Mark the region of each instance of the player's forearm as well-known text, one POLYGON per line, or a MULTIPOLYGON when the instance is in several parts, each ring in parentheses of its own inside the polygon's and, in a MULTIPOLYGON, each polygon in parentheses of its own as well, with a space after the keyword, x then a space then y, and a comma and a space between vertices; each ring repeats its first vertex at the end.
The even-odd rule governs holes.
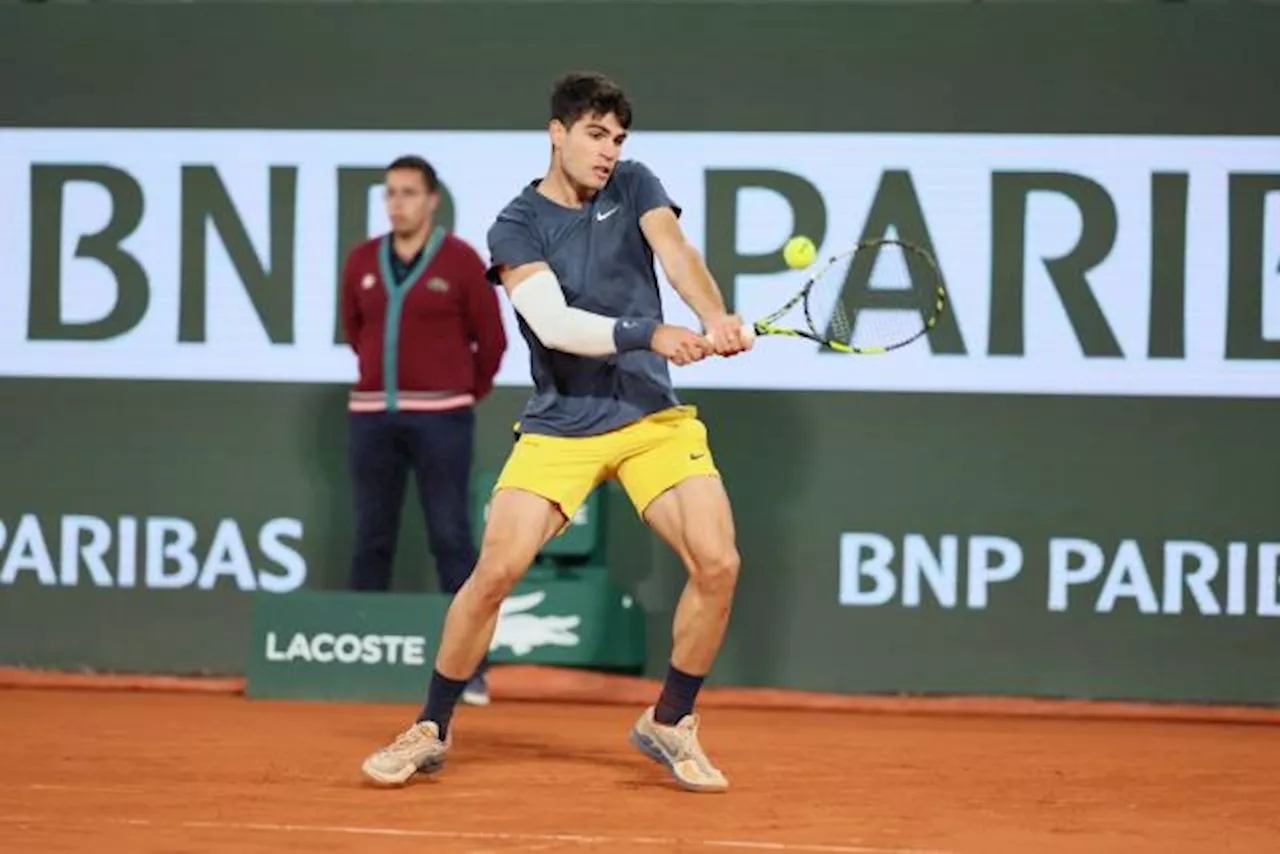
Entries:
POLYGON ((658 322, 645 319, 625 319, 606 316, 571 307, 566 307, 553 314, 545 314, 532 321, 526 317, 537 338, 548 348, 577 355, 599 357, 635 349, 647 349, 658 322))
POLYGON ((510 295, 513 305, 541 343, 548 348, 581 356, 600 357, 630 350, 647 348, 658 325, 656 321, 640 318, 615 318, 568 306, 557 279, 548 269, 528 277, 513 288, 510 295))
POLYGON ((708 318, 724 314, 726 310, 724 299, 702 256, 694 247, 687 245, 667 258, 664 268, 668 280, 684 302, 705 322, 708 318))

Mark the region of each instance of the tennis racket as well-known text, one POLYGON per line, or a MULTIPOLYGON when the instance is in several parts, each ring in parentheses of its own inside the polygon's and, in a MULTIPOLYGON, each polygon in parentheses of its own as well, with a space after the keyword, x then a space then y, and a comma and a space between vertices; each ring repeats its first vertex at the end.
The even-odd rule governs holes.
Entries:
POLYGON ((949 303, 940 270, 932 254, 918 245, 895 238, 866 239, 822 262, 797 292, 778 309, 747 327, 754 336, 789 336, 809 339, 832 351, 849 354, 882 354, 907 346, 932 331, 949 303), (801 309, 791 325, 782 325, 784 316, 800 305, 801 309), (865 282, 868 287, 848 286, 848 282, 865 282), (847 270, 846 274, 837 274, 837 268, 847 270))

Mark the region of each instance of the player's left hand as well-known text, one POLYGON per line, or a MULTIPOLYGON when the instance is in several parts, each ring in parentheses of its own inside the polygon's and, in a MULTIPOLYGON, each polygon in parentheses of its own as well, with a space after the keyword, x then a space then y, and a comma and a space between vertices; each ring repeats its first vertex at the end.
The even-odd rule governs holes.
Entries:
POLYGON ((751 349, 754 339, 740 317, 733 314, 721 314, 704 319, 705 334, 712 345, 716 354, 727 357, 751 349))

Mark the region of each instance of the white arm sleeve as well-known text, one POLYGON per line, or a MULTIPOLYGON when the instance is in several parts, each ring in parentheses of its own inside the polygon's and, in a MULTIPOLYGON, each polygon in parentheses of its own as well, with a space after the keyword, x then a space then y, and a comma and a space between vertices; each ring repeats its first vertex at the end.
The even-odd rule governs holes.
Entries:
POLYGON ((616 319, 568 306, 562 289, 554 272, 544 268, 517 284, 510 294, 512 305, 529 326, 542 344, 548 348, 578 355, 595 357, 609 355, 617 352, 614 336, 616 319))

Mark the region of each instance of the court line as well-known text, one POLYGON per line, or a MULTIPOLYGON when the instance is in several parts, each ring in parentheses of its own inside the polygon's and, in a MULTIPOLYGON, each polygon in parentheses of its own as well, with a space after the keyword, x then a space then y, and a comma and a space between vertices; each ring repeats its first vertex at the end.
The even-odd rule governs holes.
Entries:
POLYGON ((127 786, 84 786, 60 784, 46 784, 33 783, 24 785, 26 789, 36 791, 69 792, 86 792, 112 794, 147 794, 154 791, 142 786, 131 787, 127 786))
MULTIPOLYGON (((164 823, 143 819, 104 819, 93 823, 146 827, 174 827, 182 829, 252 831, 275 833, 300 833, 411 838, 542 843, 561 842, 585 845, 649 845, 669 847, 677 845, 698 845, 708 847, 764 851, 803 852, 810 854, 955 854, 955 852, 910 848, 848 845, 792 843, 751 840, 686 839, 671 837, 623 836, 483 831, 452 831, 360 826, 316 825, 224 821, 191 821, 164 823)), ((0 816, 1 823, 39 824, 28 816, 0 816)), ((67 824, 67 817, 59 817, 55 823, 67 824)))
MULTIPOLYGON (((62 792, 74 792, 98 794, 121 794, 146 795, 154 794, 155 790, 153 786, 105 786, 51 783, 28 783, 15 785, 11 788, 35 791, 62 792)), ((492 797, 497 793, 493 790, 460 789, 452 792, 433 793, 432 800, 492 797)), ((0 789, 9 788, 9 786, 0 786, 0 789)))

